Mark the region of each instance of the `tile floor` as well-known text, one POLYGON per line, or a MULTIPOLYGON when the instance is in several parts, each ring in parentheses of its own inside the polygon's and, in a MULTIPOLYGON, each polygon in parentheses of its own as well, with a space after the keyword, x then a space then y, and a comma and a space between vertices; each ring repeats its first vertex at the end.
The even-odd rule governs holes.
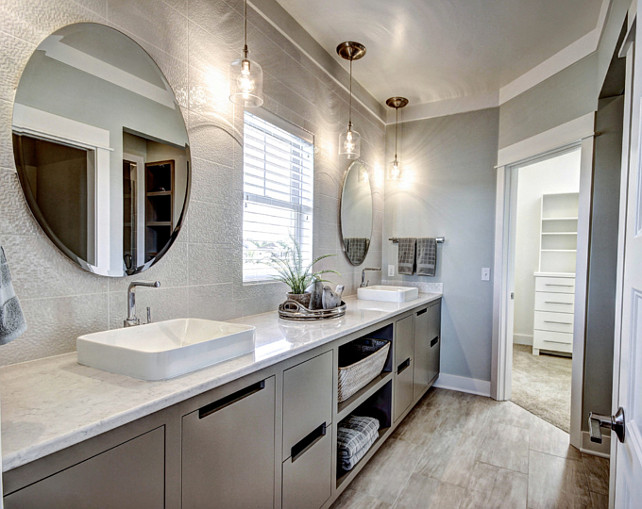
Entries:
POLYGON ((583 454, 569 446, 566 433, 511 402, 498 402, 488 398, 440 389, 431 389, 334 504, 332 509, 435 508, 459 509, 468 508, 491 509, 608 508, 609 460, 583 454))

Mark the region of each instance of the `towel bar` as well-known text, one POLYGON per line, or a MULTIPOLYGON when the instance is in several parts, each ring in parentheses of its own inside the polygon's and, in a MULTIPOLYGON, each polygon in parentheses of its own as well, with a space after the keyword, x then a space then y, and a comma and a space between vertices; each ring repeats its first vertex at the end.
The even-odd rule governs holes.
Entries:
MULTIPOLYGON (((445 237, 436 237, 436 239, 435 239, 438 244, 444 243, 445 241, 445 237)), ((388 238, 390 239, 388 240, 394 243, 398 243, 398 239, 399 240, 397 237, 388 238)))

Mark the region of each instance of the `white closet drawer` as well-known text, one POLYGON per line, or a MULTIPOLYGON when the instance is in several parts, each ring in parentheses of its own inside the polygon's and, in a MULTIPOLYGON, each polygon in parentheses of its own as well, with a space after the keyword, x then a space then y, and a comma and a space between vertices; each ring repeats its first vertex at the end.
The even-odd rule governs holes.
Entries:
POLYGON ((560 277, 545 277, 537 276, 535 283, 535 288, 536 292, 568 293, 574 294, 575 290, 575 277, 570 277, 566 278, 560 277))
POLYGON ((574 309, 574 299, 575 295, 571 293, 538 292, 537 292, 535 294, 535 311, 545 311, 567 313, 573 313, 574 309))
POLYGON ((574 315, 570 313, 560 313, 540 311, 535 311, 534 316, 534 330, 568 333, 572 333, 573 329, 574 315))
POLYGON ((573 334, 545 331, 534 330, 533 349, 555 351, 567 353, 572 353, 573 343, 573 334))

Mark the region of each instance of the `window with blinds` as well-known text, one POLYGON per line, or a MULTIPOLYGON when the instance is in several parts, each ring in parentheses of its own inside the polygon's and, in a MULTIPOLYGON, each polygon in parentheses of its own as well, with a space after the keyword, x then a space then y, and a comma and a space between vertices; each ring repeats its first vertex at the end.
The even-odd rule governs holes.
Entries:
POLYGON ((313 144, 310 134, 278 118, 269 117, 274 123, 269 122, 254 114, 244 112, 244 196, 243 231, 243 282, 268 281, 276 272, 268 262, 272 256, 283 258, 296 240, 301 249, 304 263, 312 261, 313 167, 313 144))

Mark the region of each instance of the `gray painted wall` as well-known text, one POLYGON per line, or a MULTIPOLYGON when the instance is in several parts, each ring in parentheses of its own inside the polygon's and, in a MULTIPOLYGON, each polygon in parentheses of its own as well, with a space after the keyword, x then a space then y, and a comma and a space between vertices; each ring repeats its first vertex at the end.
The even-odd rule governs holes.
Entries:
MULTIPOLYGON (((436 277, 416 276, 396 276, 398 281, 443 282, 441 371, 444 373, 490 381, 492 322, 492 282, 480 280, 481 268, 493 266, 495 210, 495 172, 499 110, 494 108, 484 110, 401 124, 399 131, 399 155, 405 174, 402 183, 386 183, 385 200, 383 267, 386 275, 388 264, 397 264, 397 245, 388 241, 388 237, 423 237, 446 236, 446 243, 437 247, 439 256, 436 277)), ((389 130, 386 161, 392 160, 394 152, 394 125, 389 130)))
POLYGON ((580 117, 596 109, 599 89, 596 76, 597 66, 597 54, 593 53, 500 106, 499 135, 499 149, 503 148, 580 117))
MULTIPOLYGON (((21 338, 2 348, 1 364, 10 364, 75 350, 75 338, 81 334, 120 327, 126 311, 126 288, 132 278, 105 278, 84 272, 58 251, 38 227, 26 206, 14 166, 11 142, 11 122, 14 94, 23 68, 39 42, 66 24, 89 21, 110 25, 133 37, 155 60, 180 98, 190 140, 193 173, 191 199, 185 226, 167 255, 156 266, 132 279, 161 280, 163 287, 137 293, 140 310, 151 305, 155 320, 189 316, 223 320, 249 314, 273 311, 284 298, 285 287, 278 283, 242 284, 242 151, 231 135, 242 136, 242 111, 229 103, 228 70, 230 62, 241 55, 243 31, 242 0, 97 0, 87 1, 7 0, 0 4, 3 23, 0 37, 0 236, 29 328, 21 338), (205 94, 205 102, 193 100, 205 94)), ((249 54, 264 67, 265 108, 315 134, 314 231, 314 255, 334 253, 325 266, 342 272, 334 281, 345 285, 347 294, 354 293, 360 274, 342 254, 337 222, 340 187, 348 162, 336 154, 337 140, 348 121, 348 93, 270 23, 249 8, 249 54)), ((384 124, 357 102, 353 102, 353 123, 362 136, 362 157, 371 169, 384 166, 384 124)), ((374 229, 372 243, 365 264, 377 267, 381 260, 383 181, 371 174, 374 191, 374 229)), ((276 17, 270 21, 289 28, 286 33, 309 48, 317 44, 272 0, 261 0, 260 5, 276 17)), ((331 68, 340 82, 347 82, 347 73, 337 64, 331 68)), ((373 98, 364 97, 364 102, 373 106, 373 98)))
POLYGON ((614 337, 618 227, 623 109, 624 100, 623 95, 600 100, 596 120, 596 130, 602 134, 595 139, 595 155, 593 181, 593 194, 588 277, 586 341, 584 365, 585 379, 583 390, 583 429, 588 430, 588 413, 592 411, 606 415, 611 414, 614 337))

